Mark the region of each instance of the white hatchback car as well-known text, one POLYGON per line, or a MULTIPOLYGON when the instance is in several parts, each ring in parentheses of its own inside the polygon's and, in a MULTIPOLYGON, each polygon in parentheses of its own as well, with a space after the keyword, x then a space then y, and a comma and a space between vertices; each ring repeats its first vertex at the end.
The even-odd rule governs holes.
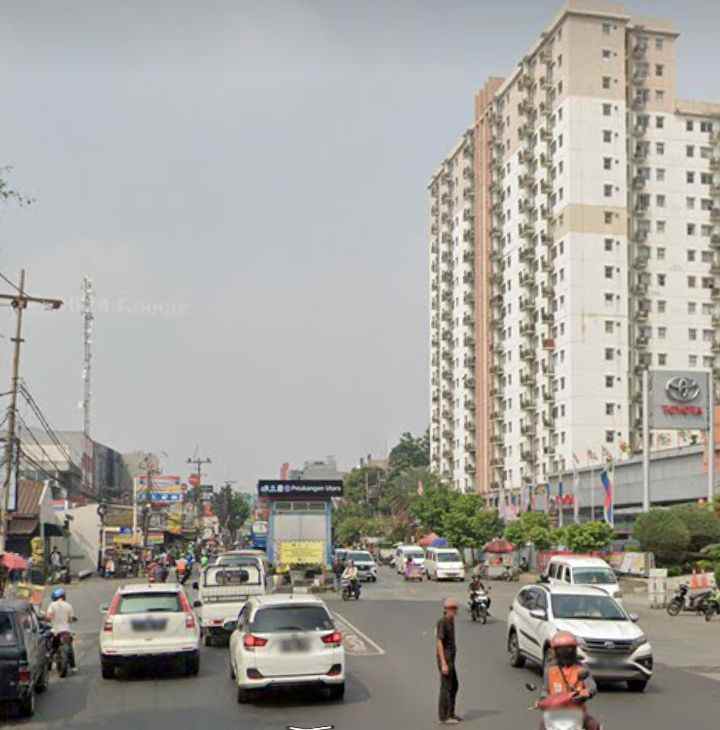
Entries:
POLYGON ((345 654, 342 634, 337 630, 331 615, 323 601, 313 596, 272 595, 250 598, 235 622, 227 622, 225 628, 233 630, 230 640, 230 674, 237 684, 237 700, 242 703, 250 701, 254 692, 274 687, 327 688, 331 699, 343 699, 345 687, 345 654))
POLYGON ((653 653, 649 641, 637 624, 637 617, 627 612, 621 603, 599 588, 577 585, 559 586, 531 585, 520 590, 510 609, 507 626, 507 646, 511 666, 522 667, 527 660, 542 666, 548 661, 550 641, 558 631, 571 632, 578 640, 580 658, 598 681, 625 681, 631 691, 643 692, 653 673, 653 653))
POLYGON ((140 584, 124 586, 118 589, 109 606, 101 606, 101 612, 105 615, 99 638, 102 675, 104 679, 114 678, 115 669, 138 660, 156 659, 171 657, 180 659, 187 674, 198 675, 200 663, 199 656, 200 629, 194 613, 181 586, 174 584, 140 584))

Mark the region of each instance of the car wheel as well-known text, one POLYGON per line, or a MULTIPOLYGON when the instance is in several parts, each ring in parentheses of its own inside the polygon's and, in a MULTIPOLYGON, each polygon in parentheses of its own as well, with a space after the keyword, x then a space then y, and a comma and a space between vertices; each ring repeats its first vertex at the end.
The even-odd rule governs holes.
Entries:
POLYGON ((103 679, 114 679, 115 675, 115 667, 114 663, 108 660, 101 658, 101 671, 103 679))
POLYGON ((48 687, 49 677, 49 667, 46 663, 40 676, 37 681, 35 686, 36 692, 40 694, 46 691, 48 687))
POLYGON ((641 693, 645 691, 648 681, 643 679, 641 680, 628 680, 627 685, 629 690, 633 692, 641 693))
POLYGON ((27 696, 19 702, 19 710, 22 717, 32 717, 35 713, 36 706, 35 701, 35 692, 33 688, 31 688, 27 696))
POLYGON ((340 701, 344 698, 345 690, 345 683, 331 686, 329 688, 329 696, 331 700, 336 701, 340 701))
POLYGON ((238 686, 237 693, 237 703, 242 704, 248 703, 251 699, 251 691, 245 689, 238 686))
POLYGON ((508 647, 510 666, 517 668, 522 668, 525 664, 525 658, 520 651, 517 633, 513 630, 508 640, 508 647))
POLYGON ((232 663, 232 659, 230 659, 229 664, 229 675, 231 680, 235 680, 236 678, 236 673, 232 663))
POLYGON ((199 673, 200 665, 200 660, 199 655, 196 653, 187 657, 185 663, 185 671, 186 675, 191 676, 195 676, 199 673))

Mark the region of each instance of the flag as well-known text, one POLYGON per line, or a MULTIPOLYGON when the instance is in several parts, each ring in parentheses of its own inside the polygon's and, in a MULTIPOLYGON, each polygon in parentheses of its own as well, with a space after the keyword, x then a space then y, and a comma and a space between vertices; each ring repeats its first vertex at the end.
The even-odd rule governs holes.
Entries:
POLYGON ((604 497, 604 519, 610 526, 614 526, 613 488, 609 473, 607 468, 604 468, 601 472, 600 477, 605 494, 604 497))
POLYGON ((422 480, 418 480, 417 495, 421 497, 424 496, 424 486, 422 480))
POLYGON ((575 523, 579 524, 580 521, 579 516, 579 508, 580 504, 579 495, 579 474, 578 470, 579 460, 573 452, 573 458, 574 462, 573 467, 573 518, 575 523))
POLYGON ((527 510, 529 512, 534 510, 534 502, 533 489, 532 485, 528 485, 527 490, 528 495, 527 510))

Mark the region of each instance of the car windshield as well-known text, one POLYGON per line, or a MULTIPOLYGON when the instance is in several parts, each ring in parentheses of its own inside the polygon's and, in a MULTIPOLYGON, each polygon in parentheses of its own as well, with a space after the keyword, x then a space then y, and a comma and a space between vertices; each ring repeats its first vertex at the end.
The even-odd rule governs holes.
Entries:
POLYGON ((0 646, 14 646, 16 642, 12 619, 10 613, 0 613, 0 646))
POLYGON ((367 552, 353 552, 348 554, 347 558, 355 562, 373 562, 372 556, 367 552))
POLYGON ((456 552, 449 552, 445 553, 437 553, 437 562, 461 562, 460 555, 456 552))
POLYGON ((579 584, 603 585, 612 584, 616 584, 617 580, 612 570, 600 567, 598 568, 573 568, 574 583, 579 584))
POLYGON ((551 600, 554 617, 558 619, 580 619, 626 621, 627 617, 615 600, 608 596, 578 595, 553 595, 551 600))
POLYGON ((127 594, 122 596, 117 613, 123 615, 153 612, 163 613, 168 612, 181 612, 182 610, 178 593, 174 592, 166 593, 149 593, 127 594))
POLYGON ((209 567, 205 572, 204 577, 204 587, 223 587, 237 585, 260 585, 261 581, 261 576, 257 561, 249 558, 248 562, 241 565, 225 565, 209 567))
POLYGON ((334 624, 326 609, 322 606, 273 606, 258 610, 251 624, 250 628, 253 633, 270 633, 288 631, 330 631, 334 629, 334 624))
POLYGON ((424 555, 423 551, 418 549, 418 550, 409 551, 405 551, 405 558, 424 559, 424 555))

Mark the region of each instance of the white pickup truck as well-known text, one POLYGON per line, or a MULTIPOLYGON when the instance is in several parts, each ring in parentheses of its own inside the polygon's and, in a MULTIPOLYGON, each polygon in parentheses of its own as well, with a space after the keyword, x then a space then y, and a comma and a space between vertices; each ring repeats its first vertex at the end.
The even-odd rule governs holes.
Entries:
POLYGON ((199 620, 202 634, 206 646, 225 643, 229 635, 224 626, 226 621, 235 620, 250 596, 264 595, 266 591, 265 570, 261 558, 248 555, 239 560, 234 560, 232 565, 216 565, 206 568, 202 573, 199 580, 192 585, 198 593, 193 605, 199 620))

